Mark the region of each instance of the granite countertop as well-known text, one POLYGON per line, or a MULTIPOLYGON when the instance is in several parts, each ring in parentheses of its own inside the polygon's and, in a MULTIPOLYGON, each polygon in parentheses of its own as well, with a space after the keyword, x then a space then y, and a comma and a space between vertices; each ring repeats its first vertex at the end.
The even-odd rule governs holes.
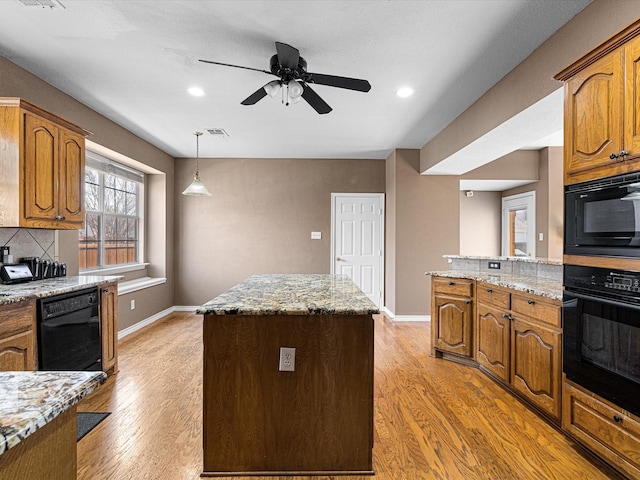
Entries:
POLYGON ((14 447, 33 433, 76 404, 83 398, 92 392, 107 379, 107 375, 102 372, 62 372, 39 371, 35 372, 0 372, 0 455, 14 447))
POLYGON ((484 256, 462 255, 443 255, 443 258, 452 259, 481 260, 522 262, 527 263, 533 263, 551 265, 562 265, 562 260, 538 257, 518 256, 484 256))
POLYGON ((427 272, 426 275, 436 276, 450 278, 464 278, 478 281, 526 293, 540 296, 555 300, 561 301, 563 292, 561 283, 557 281, 540 277, 521 276, 506 274, 499 275, 475 271, 448 270, 444 271, 435 271, 427 272))
POLYGON ((380 313, 375 305, 355 284, 347 275, 311 274, 268 274, 266 275, 254 275, 222 294, 206 303, 197 310, 197 313, 219 315, 328 315, 332 314, 355 315, 380 313))
POLYGON ((71 276, 69 277, 58 277, 15 284, 5 285, 0 285, 0 305, 15 303, 25 300, 47 297, 101 285, 115 281, 121 278, 120 276, 71 276))

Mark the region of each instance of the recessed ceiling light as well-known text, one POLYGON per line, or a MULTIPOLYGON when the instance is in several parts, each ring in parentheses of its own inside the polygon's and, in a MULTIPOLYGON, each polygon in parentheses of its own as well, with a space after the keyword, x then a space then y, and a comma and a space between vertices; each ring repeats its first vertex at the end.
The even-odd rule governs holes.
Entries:
POLYGON ((404 98, 411 96, 414 92, 414 90, 410 87, 401 87, 395 93, 397 97, 404 98))
POLYGON ((204 90, 198 87, 191 87, 187 89, 187 91, 188 93, 194 96, 204 96, 205 94, 204 90))

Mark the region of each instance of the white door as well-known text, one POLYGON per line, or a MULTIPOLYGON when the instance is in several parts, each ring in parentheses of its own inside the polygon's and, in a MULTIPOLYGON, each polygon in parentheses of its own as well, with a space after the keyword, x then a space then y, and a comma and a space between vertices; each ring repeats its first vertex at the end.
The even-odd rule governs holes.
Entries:
POLYGON ((535 191, 525 193, 502 198, 502 256, 535 256, 535 191))
POLYGON ((331 273, 348 275, 369 298, 381 309, 383 302, 383 287, 384 243, 383 239, 384 217, 384 194, 354 194, 332 193, 332 242, 331 246, 332 260, 331 273))

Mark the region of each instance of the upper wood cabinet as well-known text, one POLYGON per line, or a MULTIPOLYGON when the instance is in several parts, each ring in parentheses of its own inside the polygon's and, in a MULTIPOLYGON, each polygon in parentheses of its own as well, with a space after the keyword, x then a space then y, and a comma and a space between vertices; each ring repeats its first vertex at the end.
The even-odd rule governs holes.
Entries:
POLYGON ((558 74, 555 78, 565 82, 564 125, 564 163, 565 185, 640 170, 640 74, 638 69, 640 58, 640 20, 629 27, 558 74))
POLYGON ((85 137, 89 132, 19 98, 0 98, 0 170, 4 173, 0 178, 0 227, 18 227, 64 229, 81 229, 84 219, 84 191, 85 137))

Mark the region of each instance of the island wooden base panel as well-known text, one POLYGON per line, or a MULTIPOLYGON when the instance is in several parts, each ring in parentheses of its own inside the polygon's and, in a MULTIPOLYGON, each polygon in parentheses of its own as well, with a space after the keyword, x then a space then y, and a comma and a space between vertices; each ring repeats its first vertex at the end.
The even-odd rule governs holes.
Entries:
POLYGON ((76 408, 72 407, 11 449, 0 455, 0 480, 75 480, 77 467, 76 454, 76 408))
MULTIPOLYGON (((524 480, 600 480, 621 478, 607 468, 587 456, 577 443, 554 428, 479 370, 429 357, 430 323, 393 323, 381 315, 375 317, 375 355, 373 477, 361 475, 340 476, 340 480, 424 480, 428 479, 459 480, 513 479, 524 480)), ((181 312, 172 314, 125 338, 119 344, 119 373, 77 406, 79 411, 112 411, 111 415, 78 443, 78 480, 198 480, 203 470, 202 421, 202 321, 199 315, 181 312)), ((273 475, 262 480, 305 480, 305 476, 287 477, 273 475)))

